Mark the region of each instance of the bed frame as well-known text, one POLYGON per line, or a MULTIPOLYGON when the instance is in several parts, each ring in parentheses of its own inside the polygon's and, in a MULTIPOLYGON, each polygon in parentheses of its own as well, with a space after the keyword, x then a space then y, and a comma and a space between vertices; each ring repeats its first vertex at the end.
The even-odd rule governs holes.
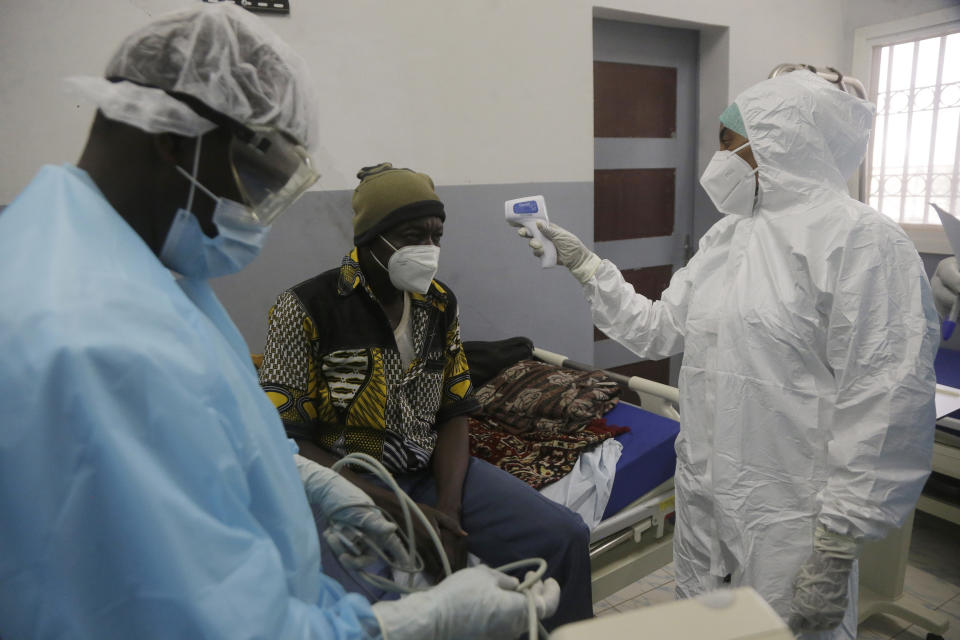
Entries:
MULTIPOLYGON (((591 533, 590 547, 593 599, 596 603, 672 562, 674 495, 673 479, 670 478, 611 517, 604 520, 591 533)), ((638 395, 643 409, 679 422, 679 397, 677 388, 638 377, 628 377, 609 371, 603 371, 612 379, 638 395)), ((562 355, 535 347, 533 354, 537 359, 553 365, 588 371, 596 370, 593 366, 571 360, 562 355)))
MULTIPOLYGON (((960 479, 960 437, 938 430, 935 437, 932 465, 932 470, 955 479, 960 479)), ((917 509, 946 520, 954 524, 960 525, 960 505, 937 497, 921 495, 918 504, 917 509)), ((956 432, 960 433, 960 420, 948 416, 938 420, 937 424, 947 427, 956 432)))

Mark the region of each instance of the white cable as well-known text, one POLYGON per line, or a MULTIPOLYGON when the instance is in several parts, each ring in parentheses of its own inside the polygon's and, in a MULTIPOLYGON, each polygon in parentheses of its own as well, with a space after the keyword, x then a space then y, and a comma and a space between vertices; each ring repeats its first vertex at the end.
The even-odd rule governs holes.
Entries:
POLYGON ((441 541, 433 527, 415 502, 401 489, 387 469, 378 461, 367 454, 357 452, 346 455, 331 466, 334 471, 338 471, 346 465, 351 464, 364 468, 376 476, 393 490, 400 502, 403 512, 408 535, 408 541, 411 557, 416 553, 414 532, 410 512, 411 506, 414 513, 423 525, 439 554, 445 576, 449 576, 452 572, 441 541))
MULTIPOLYGON (((399 486, 391 474, 378 460, 367 454, 356 452, 345 455, 330 466, 336 472, 348 465, 354 465, 362 468, 374 475, 392 489, 397 497, 403 514, 410 559, 414 562, 414 567, 424 565, 416 549, 413 525, 410 513, 411 509, 423 525, 435 547, 440 558, 445 577, 451 575, 452 571, 442 543, 432 525, 419 507, 399 486)), ((541 580, 547 569, 547 562, 540 558, 528 558, 496 567, 495 570, 504 573, 530 565, 536 566, 515 589, 526 596, 528 616, 528 636, 530 640, 548 640, 549 634, 537 618, 535 597, 530 588, 541 580)), ((405 587, 380 576, 363 571, 354 571, 364 580, 370 584, 386 591, 393 591, 401 593, 411 593, 418 590, 410 587, 405 587)), ((364 539, 365 544, 389 566, 394 569, 406 572, 412 577, 414 571, 408 571, 409 568, 398 568, 379 547, 364 539)), ((359 535, 359 531, 353 530, 359 535)))

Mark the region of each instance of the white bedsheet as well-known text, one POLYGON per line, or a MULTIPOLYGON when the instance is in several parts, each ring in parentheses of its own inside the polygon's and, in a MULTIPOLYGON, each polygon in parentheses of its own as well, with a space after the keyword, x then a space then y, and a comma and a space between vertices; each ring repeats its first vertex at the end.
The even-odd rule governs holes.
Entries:
POLYGON ((543 495, 569 508, 580 515, 591 530, 600 522, 609 500, 616 472, 616 465, 622 453, 622 445, 613 438, 609 438, 581 455, 571 472, 565 477, 541 490, 543 495))

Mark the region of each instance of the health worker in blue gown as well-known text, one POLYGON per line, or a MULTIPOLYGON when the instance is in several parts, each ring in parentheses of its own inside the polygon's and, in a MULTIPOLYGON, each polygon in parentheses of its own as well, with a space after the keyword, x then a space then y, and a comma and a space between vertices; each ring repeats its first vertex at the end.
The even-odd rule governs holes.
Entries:
MULTIPOLYGON (((258 253, 273 219, 317 179, 307 150, 315 140, 317 105, 304 62, 251 14, 223 3, 161 17, 128 37, 110 60, 104 78, 74 78, 71 86, 99 107, 78 165, 46 166, 0 216, 0 577, 0 638, 92 638, 388 638, 512 637, 526 627, 526 600, 509 577, 482 566, 457 572, 427 592, 372 606, 322 574, 317 533, 308 500, 343 519, 381 547, 397 547, 395 527, 370 508, 370 498, 334 473, 295 459, 275 408, 261 390, 244 341, 211 290, 207 279, 243 269, 258 253)), ((555 582, 535 588, 538 613, 545 617, 556 607, 555 582)))

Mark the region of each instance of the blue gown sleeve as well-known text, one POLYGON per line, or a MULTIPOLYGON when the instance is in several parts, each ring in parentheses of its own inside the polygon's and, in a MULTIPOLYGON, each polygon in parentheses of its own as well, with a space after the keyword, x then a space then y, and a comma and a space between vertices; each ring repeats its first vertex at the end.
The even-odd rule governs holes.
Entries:
POLYGON ((214 380, 209 386, 191 387, 181 363, 190 361, 190 346, 158 342, 155 349, 133 351, 118 346, 131 336, 104 330, 78 347, 51 337, 78 328, 68 326, 36 327, 33 335, 17 343, 1 340, 21 357, 0 366, 0 580, 0 635, 4 638, 318 638, 342 640, 379 637, 379 629, 368 602, 349 594, 321 573, 316 553, 314 570, 305 579, 283 566, 281 550, 256 506, 294 498, 271 490, 285 483, 285 473, 275 474, 238 425, 226 424, 216 405, 229 399, 229 391, 214 380))

